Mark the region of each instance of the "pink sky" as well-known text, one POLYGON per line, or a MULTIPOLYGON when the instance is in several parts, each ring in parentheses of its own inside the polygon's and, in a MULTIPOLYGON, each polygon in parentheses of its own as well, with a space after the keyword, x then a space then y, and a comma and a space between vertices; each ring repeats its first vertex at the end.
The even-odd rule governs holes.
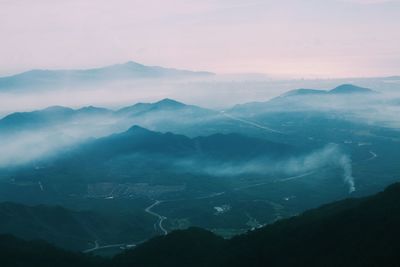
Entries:
POLYGON ((253 0, 246 1, 238 0, 116 0, 112 1, 100 0, 0 0, 0 76, 35 68, 88 68, 124 62, 131 60, 150 65, 157 65, 188 69, 213 71, 220 73, 246 73, 253 72, 277 75, 292 75, 308 77, 373 76, 400 75, 400 4, 398 0, 253 0))

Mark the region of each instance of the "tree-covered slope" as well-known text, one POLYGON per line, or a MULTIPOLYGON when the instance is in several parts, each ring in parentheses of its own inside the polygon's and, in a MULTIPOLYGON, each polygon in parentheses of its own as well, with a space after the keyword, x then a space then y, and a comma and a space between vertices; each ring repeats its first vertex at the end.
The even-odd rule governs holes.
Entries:
POLYGON ((304 213, 298 216, 277 222, 273 224, 226 241, 220 239, 210 233, 192 228, 185 231, 176 232, 164 237, 155 238, 133 250, 117 256, 114 260, 114 266, 265 266, 399 266, 400 260, 399 249, 400 227, 400 184, 394 184, 381 193, 374 196, 360 199, 350 199, 337 202, 304 213))
POLYGON ((358 266, 399 266, 400 258, 398 252, 400 248, 399 240, 400 234, 399 226, 400 222, 400 184, 394 184, 379 194, 361 199, 348 199, 323 206, 317 209, 311 210, 293 218, 279 221, 273 224, 237 237, 230 240, 225 240, 208 231, 197 228, 176 231, 164 236, 157 237, 113 258, 111 261, 90 256, 63 251, 41 241, 23 241, 9 235, 0 235, 0 252, 1 266, 111 266, 115 267, 134 266, 146 267, 167 266, 181 267, 200 266, 358 266))
POLYGON ((104 265, 105 261, 101 259, 62 250, 42 241, 24 241, 9 235, 0 235, 0 265, 3 267, 52 267, 56 266, 61 267, 78 267, 83 266, 88 267, 95 266, 99 267, 104 265))
POLYGON ((143 225, 137 218, 131 215, 123 215, 90 211, 76 211, 58 206, 48 206, 44 205, 30 206, 14 203, 6 202, 0 204, 0 234, 10 234, 26 240, 30 240, 41 239, 63 248, 78 251, 82 251, 94 247, 96 242, 100 246, 105 245, 123 243, 130 243, 134 241, 136 237, 144 238, 137 233, 144 232, 143 225))

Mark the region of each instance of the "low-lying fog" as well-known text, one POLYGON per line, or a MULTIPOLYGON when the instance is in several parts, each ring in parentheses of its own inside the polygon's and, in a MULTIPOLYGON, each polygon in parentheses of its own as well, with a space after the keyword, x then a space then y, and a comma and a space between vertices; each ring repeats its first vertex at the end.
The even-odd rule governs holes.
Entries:
MULTIPOLYGON (((400 94, 396 90, 400 85, 396 79, 359 79, 355 81, 345 80, 303 80, 279 81, 262 79, 252 80, 222 77, 214 77, 195 81, 169 80, 147 81, 112 84, 102 86, 68 89, 70 88, 9 93, 0 93, 0 111, 3 115, 16 111, 32 110, 54 105, 77 107, 92 105, 113 108, 132 105, 138 102, 154 102, 166 97, 178 100, 188 104, 195 104, 203 107, 221 109, 240 117, 251 117, 270 112, 309 110, 307 111, 340 113, 343 118, 359 123, 375 124, 400 129, 400 94), (255 101, 262 102, 276 97, 292 89, 304 88, 331 89, 344 82, 354 82, 358 85, 373 89, 380 93, 370 95, 328 96, 315 97, 299 96, 272 105, 267 104, 265 109, 259 107, 242 112, 228 109, 236 104, 255 101)), ((97 138, 126 130, 134 124, 150 128, 173 121, 181 127, 188 127, 212 119, 203 117, 182 118, 172 112, 166 113, 149 114, 144 120, 131 120, 121 121, 121 118, 110 115, 102 115, 69 121, 63 121, 42 127, 23 130, 11 134, 0 132, 0 167, 16 166, 61 152, 69 147, 93 137, 97 138)), ((336 146, 329 145, 318 151, 311 151, 309 155, 280 162, 260 160, 251 161, 243 165, 220 164, 216 165, 208 164, 202 167, 203 172, 218 175, 234 175, 248 172, 260 173, 281 171, 290 176, 294 176, 328 166, 335 166, 343 169, 343 177, 351 192, 356 190, 351 169, 351 159, 336 146)), ((191 168, 198 163, 189 160, 176 163, 181 167, 191 168)), ((174 128, 166 129, 174 132, 174 128)), ((201 128, 198 135, 202 135, 201 128)))
POLYGON ((111 108, 115 108, 133 104, 137 102, 152 102, 169 97, 187 103, 215 109, 225 109, 237 104, 256 101, 265 101, 291 90, 300 88, 330 89, 340 84, 350 83, 384 92, 395 94, 399 93, 400 79, 390 78, 373 78, 318 80, 280 80, 270 79, 266 76, 242 75, 218 75, 199 79, 159 79, 111 82, 105 82, 94 85, 64 87, 63 85, 46 89, 28 89, 21 91, 14 91, 0 92, 0 116, 17 111, 26 111, 44 108, 49 106, 58 105, 78 108, 91 105, 111 108))

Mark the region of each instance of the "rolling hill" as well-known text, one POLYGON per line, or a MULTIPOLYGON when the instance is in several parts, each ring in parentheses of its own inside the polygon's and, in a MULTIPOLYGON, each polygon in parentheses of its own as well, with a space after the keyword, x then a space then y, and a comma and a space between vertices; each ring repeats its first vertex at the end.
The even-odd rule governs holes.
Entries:
POLYGON ((10 235, 0 235, 0 253, 1 265, 4 267, 50 267, 57 266, 61 267, 98 266, 104 266, 104 260, 86 255, 75 253, 60 249, 46 242, 37 240, 33 241, 27 241, 16 238, 10 235))
POLYGON ((107 82, 128 80, 137 79, 156 79, 161 78, 170 79, 183 78, 206 77, 214 74, 207 72, 200 72, 159 67, 160 66, 148 66, 131 61, 122 64, 118 64, 99 68, 80 70, 32 70, 11 76, 4 77, 0 77, 0 92, 5 91, 9 92, 18 91, 38 89, 46 89, 51 88, 55 89, 64 87, 97 84, 107 82))
POLYGON ((253 102, 236 105, 231 109, 227 111, 228 113, 244 116, 252 116, 258 114, 269 112, 292 112, 308 110, 315 111, 319 111, 334 110, 338 112, 348 112, 349 108, 355 108, 359 107, 361 101, 377 101, 381 100, 376 96, 379 96, 378 92, 371 89, 365 88, 350 84, 342 84, 330 90, 308 89, 296 89, 287 92, 266 102, 253 102))
POLYGON ((195 228, 174 232, 166 236, 154 238, 132 250, 115 257, 113 261, 113 266, 176 266, 252 266, 357 266, 397 266, 400 261, 398 240, 400 233, 398 226, 400 222, 400 183, 388 187, 385 191, 373 196, 359 199, 349 199, 329 204, 313 210, 308 211, 298 216, 278 222, 233 238, 229 240, 224 240, 215 236, 209 232, 195 228))
POLYGON ((300 150, 293 146, 245 136, 238 134, 216 134, 208 136, 191 138, 171 133, 154 132, 138 126, 134 126, 124 132, 96 139, 92 139, 73 148, 68 149, 50 158, 35 161, 11 172, 16 181, 40 181, 45 184, 49 183, 55 186, 74 187, 73 184, 84 184, 96 182, 127 182, 161 184, 179 184, 190 182, 190 175, 203 176, 211 176, 202 171, 202 167, 213 166, 230 163, 235 164, 243 163, 249 160, 263 158, 272 158, 277 159, 300 154, 300 150))
MULTIPOLYGON (((131 243, 139 238, 144 238, 152 234, 142 226, 147 223, 146 217, 145 213, 141 214, 145 218, 139 218, 130 214, 119 214, 107 212, 104 207, 103 212, 87 211, 75 211, 59 206, 50 206, 44 205, 30 206, 8 202, 0 203, 0 234, 11 234, 25 240, 34 240, 41 239, 65 249, 77 251, 81 251, 95 247, 95 244, 103 245, 131 243)), ((147 222, 151 223, 151 217, 147 222)))
POLYGON ((101 136, 105 132, 109 134, 127 129, 134 124, 152 128, 159 130, 165 129, 170 131, 176 128, 184 128, 188 126, 200 123, 204 124, 218 122, 220 118, 219 112, 192 105, 188 105, 171 99, 163 99, 153 103, 140 103, 114 110, 98 107, 89 106, 77 109, 60 106, 54 106, 39 110, 27 112, 18 112, 12 113, 0 119, 0 135, 12 133, 30 132, 43 130, 74 133, 71 129, 76 129, 80 132, 92 132, 92 137, 101 136))
POLYGON ((400 184, 393 184, 384 191, 372 196, 355 199, 347 199, 322 206, 288 219, 281 220, 253 231, 238 236, 231 239, 224 239, 200 228, 193 228, 175 231, 165 236, 156 237, 122 253, 109 260, 73 253, 58 249, 42 241, 23 241, 9 235, 0 235, 0 256, 2 260, 2 266, 12 267, 17 266, 54 266, 55 262, 59 266, 107 266, 114 267, 137 266, 145 267, 149 266, 166 267, 170 266, 179 267, 220 266, 249 266, 253 267, 264 266, 280 267, 291 266, 356 266, 398 266, 400 259, 398 253, 400 232, 398 226, 400 222, 400 184))

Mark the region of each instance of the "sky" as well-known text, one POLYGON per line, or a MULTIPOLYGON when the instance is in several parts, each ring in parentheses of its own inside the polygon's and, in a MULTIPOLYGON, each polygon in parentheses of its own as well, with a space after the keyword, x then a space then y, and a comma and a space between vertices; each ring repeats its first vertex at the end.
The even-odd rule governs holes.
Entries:
POLYGON ((31 69, 78 69, 96 67, 126 62, 131 60, 145 64, 196 70, 205 70, 220 73, 263 73, 273 75, 293 75, 297 77, 360 77, 400 75, 400 0, 198 0, 45 0, 0 0, 0 77, 31 69))

